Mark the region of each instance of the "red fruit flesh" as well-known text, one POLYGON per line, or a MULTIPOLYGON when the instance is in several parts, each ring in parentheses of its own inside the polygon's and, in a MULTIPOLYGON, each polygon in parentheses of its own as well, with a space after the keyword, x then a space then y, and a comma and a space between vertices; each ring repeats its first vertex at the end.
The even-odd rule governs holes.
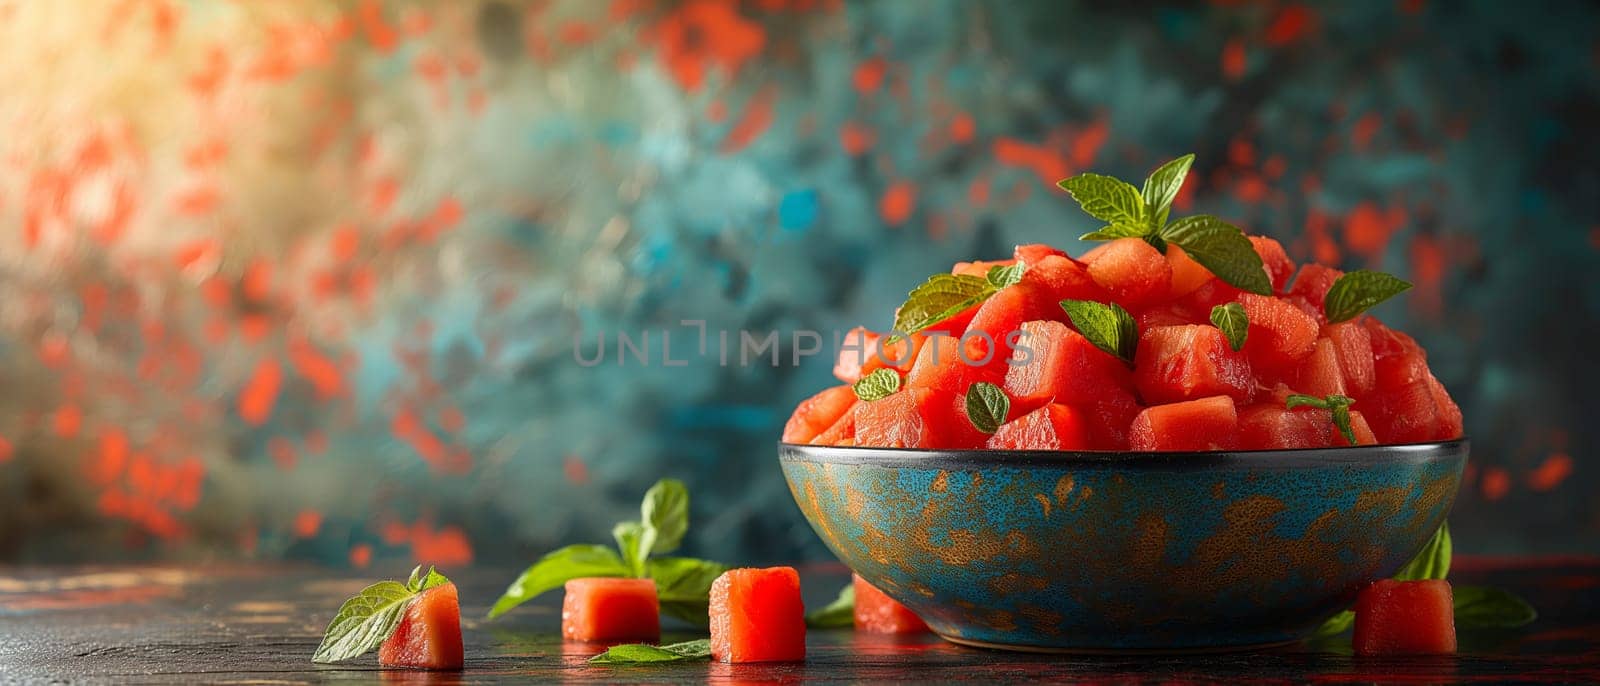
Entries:
POLYGON ((711 650, 714 660, 731 663, 799 661, 805 658, 805 622, 798 575, 792 567, 776 567, 763 569, 747 568, 729 570, 715 580, 711 590, 709 607, 711 650))
POLYGON ((925 622, 913 612, 866 581, 858 575, 852 575, 855 594, 854 622, 856 630, 873 633, 897 634, 927 633, 929 629, 925 622))
POLYGON ((1453 654, 1457 648, 1453 609, 1453 596, 1450 584, 1444 580, 1400 581, 1386 579, 1377 581, 1361 591, 1356 602, 1353 647, 1356 654, 1362 656, 1435 654, 1453 654))
POLYGON ((962 262, 956 263, 951 270, 952 274, 976 276, 984 279, 992 268, 998 266, 1008 266, 1014 264, 1016 260, 1006 260, 962 262))
POLYGON ((1200 451, 1229 449, 1234 447, 1238 420, 1233 399, 1223 395, 1150 407, 1137 414, 1129 430, 1130 448, 1137 451, 1200 451))
POLYGON ((562 616, 563 637, 567 640, 621 642, 638 641, 656 643, 660 638, 659 604, 655 582, 650 579, 616 578, 579 578, 566 582, 562 616))
POLYGON ((883 335, 866 330, 863 326, 848 331, 841 341, 839 352, 834 368, 834 376, 846 384, 853 384, 862 377, 878 369, 887 368, 895 369, 903 373, 909 371, 925 338, 922 334, 916 334, 879 346, 883 335))
POLYGON ((1083 450, 1089 448, 1087 422, 1083 413, 1069 406, 1060 404, 1049 404, 1004 424, 989 439, 986 446, 990 449, 1019 450, 1083 450))
POLYGON ((1079 333, 1056 321, 1032 321, 1021 324, 1023 336, 1018 339, 1018 364, 1008 366, 1002 385, 1014 404, 1030 410, 1052 401, 1085 407, 1100 399, 1111 388, 1131 388, 1128 371, 1121 361, 1096 347, 1079 333))
POLYGON ((983 435, 977 432, 965 415, 961 396, 944 391, 922 388, 905 388, 885 398, 857 404, 855 412, 855 444, 861 446, 915 448, 980 448, 984 441, 983 435))
POLYGON ((1298 378, 1295 388, 1306 394, 1322 397, 1329 395, 1350 395, 1345 383, 1335 344, 1331 339, 1321 338, 1317 342, 1311 354, 1301 364, 1298 370, 1298 378))
POLYGON ((1059 306, 1059 301, 1068 299, 1104 302, 1111 299, 1111 295, 1094 281, 1085 266, 1066 257, 1052 255, 1041 258, 1037 263, 1029 262, 1021 281, 1041 301, 1044 313, 1038 318, 1065 321, 1064 311, 1059 306))
POLYGON ((1343 275, 1342 271, 1317 264, 1307 264, 1301 268, 1292 285, 1285 294, 1286 298, 1299 300, 1307 305, 1320 318, 1326 315, 1323 307, 1326 294, 1336 280, 1343 275))
POLYGON ((1342 380, 1349 395, 1359 398, 1370 392, 1375 382, 1374 359, 1370 332, 1361 324, 1353 321, 1322 326, 1321 335, 1332 341, 1342 380))
POLYGON ((1094 282, 1114 295, 1116 299, 1126 307, 1137 307, 1164 299, 1171 293, 1173 273, 1165 255, 1140 238, 1122 238, 1109 242, 1088 266, 1088 271, 1094 282))
POLYGON ((1246 450, 1312 448, 1345 446, 1349 444, 1332 422, 1329 411, 1310 407, 1301 407, 1291 410, 1281 404, 1269 405, 1246 406, 1239 413, 1239 447, 1246 450))
POLYGON ((379 648, 379 664, 384 666, 447 670, 461 669, 464 663, 464 654, 457 589, 451 582, 426 590, 411 600, 398 626, 379 648))
POLYGON ((1084 407, 1091 419, 1088 429, 1091 450, 1127 450, 1130 446, 1131 425, 1142 410, 1132 392, 1111 385, 1100 396, 1084 407))
POLYGON ((1169 297, 1176 298, 1190 294, 1215 277, 1210 271, 1191 258, 1179 246, 1168 244, 1166 254, 1171 271, 1171 285, 1169 297))
POLYGON ((1251 243, 1261 260, 1271 282, 1274 292, 1281 292, 1295 270, 1295 266, 1280 243, 1276 240, 1266 236, 1248 236, 1251 243))
POLYGON ((833 446, 845 444, 853 445, 855 438, 856 416, 855 407, 859 405, 861 401, 857 401, 830 427, 808 442, 813 445, 824 445, 833 446))
POLYGON ((827 389, 801 402, 785 425, 781 440, 790 443, 808 443, 818 435, 835 424, 842 415, 851 409, 857 399, 850 386, 838 386, 827 389))
MULTIPOLYGON (((983 304, 963 335, 962 348, 973 381, 982 380, 1000 383, 996 380, 1004 378, 1015 343, 1021 340, 1023 322, 1064 317, 1064 312, 1059 306, 1039 293, 1037 288, 1025 282, 999 290, 983 304)), ((963 386, 959 392, 967 390, 963 386)))
POLYGON ((1275 298, 1245 293, 1238 296, 1249 320, 1248 336, 1243 349, 1250 361, 1252 368, 1258 375, 1271 380, 1294 378, 1297 365, 1314 350, 1320 327, 1316 320, 1288 302, 1275 298))
POLYGON ((1240 403, 1248 402, 1254 390, 1254 382, 1249 363, 1244 354, 1232 349, 1222 332, 1213 326, 1185 325, 1181 326, 1162 326, 1145 329, 1141 335, 1135 358, 1134 384, 1146 404, 1169 403, 1217 395, 1228 395, 1240 403))

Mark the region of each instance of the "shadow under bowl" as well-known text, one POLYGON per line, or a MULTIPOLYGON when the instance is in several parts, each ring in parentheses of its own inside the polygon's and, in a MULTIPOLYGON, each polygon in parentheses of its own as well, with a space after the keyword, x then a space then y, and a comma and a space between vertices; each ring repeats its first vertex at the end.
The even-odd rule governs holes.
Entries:
POLYGON ((1469 447, 1463 439, 1439 443, 1300 450, 1174 453, 935 450, 780 445, 780 461, 795 501, 827 546, 855 572, 920 615, 939 635, 954 642, 1002 649, 1080 652, 1176 652, 1242 649, 1303 639, 1331 615, 1349 606, 1362 585, 1394 573, 1416 553, 1444 520, 1455 497, 1469 447))

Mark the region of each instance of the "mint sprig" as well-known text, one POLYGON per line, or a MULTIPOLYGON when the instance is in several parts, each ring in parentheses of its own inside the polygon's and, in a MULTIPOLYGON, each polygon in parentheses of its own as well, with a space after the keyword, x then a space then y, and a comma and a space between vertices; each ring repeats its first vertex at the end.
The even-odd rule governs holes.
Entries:
POLYGON ((711 658, 711 651, 709 638, 661 646, 643 644, 627 644, 614 646, 588 660, 593 664, 642 664, 684 662, 704 660, 711 658))
POLYGON ((889 396, 900 390, 902 383, 900 375, 896 370, 887 368, 880 368, 857 380, 852 387, 854 393, 861 401, 869 402, 881 399, 889 396))
POLYGON ((1221 305, 1217 305, 1212 309, 1209 317, 1214 326, 1221 331, 1234 351, 1239 351, 1247 341, 1249 321, 1248 316, 1241 304, 1236 302, 1231 302, 1221 305))
POLYGON ((1374 306, 1412 288, 1413 284, 1387 273, 1365 270, 1359 270, 1342 274, 1330 287, 1324 298, 1323 309, 1329 323, 1336 323, 1352 319, 1374 306))
POLYGON ((847 583, 841 590, 836 598, 826 606, 818 610, 805 614, 805 622, 808 627, 821 629, 850 627, 854 625, 855 593, 854 583, 847 583))
POLYGON ((1391 578, 1404 581, 1443 579, 1447 578, 1450 568, 1453 555, 1453 546, 1447 523, 1444 522, 1419 552, 1391 578))
POLYGON ((1294 409, 1300 407, 1311 407, 1329 411, 1331 421, 1351 445, 1357 445, 1358 441, 1353 431, 1349 410, 1349 406, 1354 403, 1354 399, 1342 395, 1334 394, 1321 398, 1314 396, 1299 394, 1292 394, 1286 397, 1285 405, 1287 409, 1294 409))
POLYGON ((1086 213, 1109 224, 1100 229, 1081 236, 1080 240, 1110 240, 1128 237, 1141 237, 1163 253, 1168 243, 1178 246, 1193 259, 1226 283, 1245 291, 1262 295, 1271 295, 1272 287, 1259 255, 1241 229, 1214 216, 1196 215, 1168 222, 1171 205, 1185 181, 1195 155, 1189 154, 1163 164, 1148 176, 1142 189, 1111 177, 1087 173, 1062 180, 1057 184, 1074 198, 1086 213))
POLYGON ((967 417, 974 427, 986 434, 993 434, 1004 423, 1010 407, 1010 400, 1003 390, 997 385, 987 382, 977 382, 970 386, 965 398, 965 406, 967 417))
POLYGON ((897 311, 892 334, 884 343, 892 343, 904 336, 921 332, 962 312, 986 300, 1001 289, 1018 283, 1026 269, 1024 262, 1017 262, 1011 265, 992 266, 984 278, 962 274, 936 273, 910 292, 907 299, 897 311))
POLYGON ((421 575, 421 565, 413 569, 406 583, 387 580, 371 585, 345 601, 329 624, 322 640, 313 656, 313 663, 331 663, 351 659, 376 649, 394 633, 411 601, 424 591, 451 582, 431 566, 426 575, 421 575))
POLYGON ((707 623, 705 610, 711 584, 727 567, 719 563, 691 558, 653 556, 672 552, 678 548, 688 529, 689 517, 689 495, 683 483, 675 479, 661 479, 647 491, 641 503, 639 520, 618 523, 613 530, 616 550, 600 545, 571 545, 549 553, 525 570, 506 590, 491 608, 487 618, 493 619, 524 603, 573 579, 592 577, 623 577, 655 579, 662 612, 698 624, 707 623))
POLYGON ((1091 344, 1131 365, 1139 337, 1137 321, 1120 304, 1080 300, 1062 300, 1060 304, 1075 327, 1091 344))

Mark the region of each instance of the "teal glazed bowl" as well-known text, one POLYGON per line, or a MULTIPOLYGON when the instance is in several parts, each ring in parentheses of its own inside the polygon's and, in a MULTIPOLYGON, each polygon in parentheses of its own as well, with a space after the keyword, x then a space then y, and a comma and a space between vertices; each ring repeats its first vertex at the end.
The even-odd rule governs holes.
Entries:
POLYGON ((938 635, 956 643, 1002 649, 1075 652, 1232 650, 1281 644, 1304 638, 1331 615, 1349 606, 1364 583, 1393 574, 1415 554, 1445 519, 1457 490, 1469 448, 1465 440, 1438 443, 1303 450, 1178 453, 923 450, 780 445, 782 468, 798 507, 829 548, 855 572, 920 615, 938 635))

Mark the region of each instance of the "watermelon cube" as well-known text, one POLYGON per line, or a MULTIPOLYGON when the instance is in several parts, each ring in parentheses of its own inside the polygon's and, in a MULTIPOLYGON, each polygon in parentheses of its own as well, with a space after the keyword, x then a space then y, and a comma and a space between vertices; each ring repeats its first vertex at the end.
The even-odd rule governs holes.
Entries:
POLYGON ((1112 299, 1110 294, 1095 282, 1084 265, 1065 256, 1048 255, 1041 258, 1036 262, 1030 260, 1019 285, 1026 287, 1041 304, 1043 312, 1040 318, 1066 321, 1064 312, 1059 306, 1059 301, 1067 299, 1086 300, 1105 302, 1112 299))
POLYGON ((1234 351, 1220 330, 1210 325, 1154 326, 1142 331, 1135 356, 1134 382, 1141 398, 1148 404, 1169 403, 1217 395, 1227 395, 1241 403, 1248 402, 1254 391, 1255 383, 1248 360, 1242 351, 1234 351))
POLYGON ((822 391, 800 403, 785 425, 781 440, 788 443, 808 443, 818 435, 832 426, 848 411, 853 407, 857 399, 851 386, 836 386, 822 391))
POLYGON ((854 622, 856 630, 873 633, 898 634, 927 633, 929 628, 923 620, 902 604, 885 594, 858 575, 853 575, 853 584, 855 595, 854 622))
POLYGON ((1298 379, 1295 388, 1306 394, 1322 397, 1335 394, 1349 396, 1350 392, 1344 380, 1336 345, 1331 339, 1325 337, 1318 339, 1312 353, 1301 364, 1297 372, 1298 379))
POLYGON ((820 445, 835 446, 845 444, 854 445, 856 421, 855 407, 859 405, 861 401, 857 401, 830 427, 808 442, 813 445, 820 445))
POLYGON ((806 628, 798 574, 793 567, 774 567, 765 569, 747 568, 729 570, 717 578, 712 585, 709 608, 711 649, 714 660, 731 663, 802 661, 806 654, 805 638, 806 628))
POLYGON ((1260 258, 1275 292, 1281 292, 1295 270, 1295 266, 1280 243, 1276 240, 1266 236, 1248 236, 1249 240, 1260 258))
POLYGON ((1013 406, 1027 412, 1051 402, 1087 406, 1100 399, 1111 388, 1123 389, 1132 388, 1128 370, 1120 360, 1096 347, 1080 334, 1057 321, 1030 321, 1022 324, 1020 330, 1018 364, 1009 366, 1003 380, 1003 387, 1012 400, 1013 406), (1027 348, 1025 358, 1020 353, 1027 348))
POLYGON ((887 397, 857 404, 855 412, 855 444, 860 446, 914 448, 974 448, 982 446, 987 437, 977 431, 965 414, 964 398, 958 394, 928 388, 905 388, 887 397))
POLYGON ((1181 304, 1173 303, 1166 303, 1152 306, 1132 313, 1138 323, 1141 332, 1154 327, 1171 326, 1180 326, 1209 323, 1208 317, 1198 316, 1196 312, 1181 304))
POLYGON ((1323 307, 1326 294, 1336 280, 1344 273, 1340 270, 1317 264, 1307 264, 1302 266, 1292 285, 1285 294, 1286 299, 1296 300, 1306 305, 1319 319, 1325 315, 1323 307))
POLYGON ((1127 450, 1130 446, 1131 425, 1144 408, 1138 402, 1133 393, 1118 386, 1107 386, 1099 397, 1082 407, 1087 411, 1091 420, 1088 428, 1090 447, 1094 450, 1127 450))
POLYGON ((1243 349, 1250 361, 1252 369, 1259 375, 1268 379, 1294 379, 1297 365, 1313 352, 1319 333, 1319 325, 1317 320, 1286 301, 1276 298, 1244 293, 1237 299, 1243 307, 1249 320, 1248 336, 1243 349))
POLYGON ((985 278, 992 268, 998 266, 1008 266, 1014 264, 1016 260, 1008 260, 959 262, 952 267, 951 274, 967 275, 985 278))
MULTIPOLYGON (((1329 411, 1305 406, 1287 410, 1282 403, 1252 405, 1239 411, 1239 447, 1248 450, 1341 447, 1351 445, 1332 421, 1329 411)), ((1351 410, 1351 423, 1358 445, 1375 444, 1376 439, 1361 412, 1351 410)))
POLYGON ((1322 337, 1332 341, 1340 372, 1340 376, 1349 395, 1360 398, 1370 392, 1375 382, 1374 359, 1371 334, 1363 324, 1355 321, 1347 321, 1336 324, 1324 325, 1321 330, 1322 337))
POLYGON ((1097 250, 1093 261, 1088 264, 1088 272, 1095 283, 1113 294, 1118 302, 1127 307, 1137 307, 1167 298, 1172 288, 1172 268, 1165 255, 1140 237, 1115 239, 1097 250))
POLYGON ((1212 272, 1194 260, 1178 246, 1169 243, 1165 255, 1171 269, 1171 286, 1169 297, 1176 298, 1188 295, 1215 278, 1212 272))
POLYGON ((884 336, 861 327, 857 327, 846 333, 840 343, 840 350, 834 366, 834 376, 846 384, 853 384, 862 377, 882 368, 892 368, 904 373, 909 371, 922 344, 927 338, 921 334, 914 334, 880 346, 884 336))
POLYGON ((563 637, 568 640, 606 642, 658 642, 660 638, 659 604, 655 581, 650 579, 592 577, 566 581, 562 615, 563 637))
POLYGON ((1225 395, 1148 407, 1137 415, 1128 431, 1131 450, 1142 451, 1200 451, 1230 449, 1235 447, 1238 420, 1233 399, 1225 395))
POLYGON ((381 666, 445 670, 458 670, 464 666, 464 652, 457 590, 453 583, 445 583, 422 592, 411 600, 394 632, 380 645, 378 659, 381 666))
POLYGON ((1013 259, 1027 264, 1030 268, 1041 263, 1046 257, 1068 257, 1066 252, 1045 244, 1021 244, 1014 247, 1013 259))
POLYGON ((990 449, 1005 450, 1083 450, 1089 448, 1087 419, 1083 413, 1067 405, 1049 404, 1003 424, 989 439, 986 446, 990 449))
POLYGON ((1386 579, 1375 582, 1361 591, 1356 602, 1353 646, 1355 654, 1362 656, 1437 654, 1453 654, 1457 647, 1453 608, 1453 596, 1450 584, 1444 580, 1400 581, 1386 579))

